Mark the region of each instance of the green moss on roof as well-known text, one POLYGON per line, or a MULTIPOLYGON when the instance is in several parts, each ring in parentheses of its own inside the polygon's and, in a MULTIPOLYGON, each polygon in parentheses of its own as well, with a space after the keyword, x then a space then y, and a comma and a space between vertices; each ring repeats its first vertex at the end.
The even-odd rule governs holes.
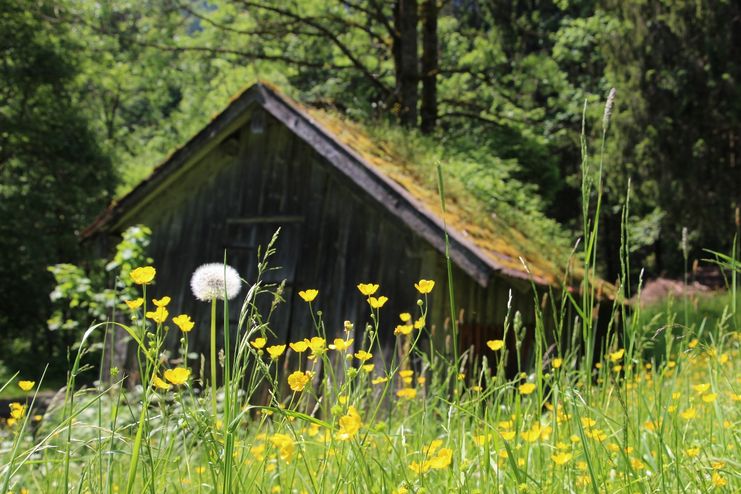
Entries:
MULTIPOLYGON (((456 230, 473 243, 494 262, 510 270, 524 272, 525 268, 519 259, 523 258, 532 274, 547 284, 559 284, 564 273, 553 260, 543 253, 545 249, 527 237, 524 233, 513 227, 466 191, 466 187, 453 175, 446 173, 446 220, 449 227, 456 230)), ((303 110, 337 139, 361 156, 367 163, 399 185, 430 212, 442 218, 443 214, 437 189, 435 168, 436 160, 429 152, 419 149, 420 160, 415 161, 403 156, 410 154, 408 149, 405 153, 398 152, 393 143, 373 135, 369 128, 335 113, 303 106, 303 110)), ((555 249, 560 260, 565 262, 568 253, 555 249)), ((547 243, 554 239, 540 239, 547 243)), ((406 144, 415 139, 405 139, 406 144)))

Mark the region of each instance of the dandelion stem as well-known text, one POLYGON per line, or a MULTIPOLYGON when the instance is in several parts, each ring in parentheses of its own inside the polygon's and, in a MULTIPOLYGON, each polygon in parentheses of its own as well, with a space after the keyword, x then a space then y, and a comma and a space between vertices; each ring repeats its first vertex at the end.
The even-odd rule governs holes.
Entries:
POLYGON ((217 418, 217 399, 216 395, 217 389, 216 380, 217 378, 216 367, 216 313, 217 299, 213 298, 211 302, 211 315, 210 338, 210 360, 211 382, 211 391, 212 411, 214 422, 217 418))

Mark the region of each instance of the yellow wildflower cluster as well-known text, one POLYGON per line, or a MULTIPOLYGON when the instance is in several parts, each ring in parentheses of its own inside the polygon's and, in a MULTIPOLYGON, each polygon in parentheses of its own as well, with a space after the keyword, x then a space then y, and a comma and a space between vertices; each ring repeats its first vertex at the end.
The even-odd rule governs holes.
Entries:
POLYGON ((409 468, 415 473, 419 475, 426 473, 432 469, 444 469, 451 465, 453 457, 453 450, 450 448, 439 448, 444 444, 442 440, 437 439, 432 442, 420 452, 424 459, 420 461, 413 461, 409 464, 409 468))

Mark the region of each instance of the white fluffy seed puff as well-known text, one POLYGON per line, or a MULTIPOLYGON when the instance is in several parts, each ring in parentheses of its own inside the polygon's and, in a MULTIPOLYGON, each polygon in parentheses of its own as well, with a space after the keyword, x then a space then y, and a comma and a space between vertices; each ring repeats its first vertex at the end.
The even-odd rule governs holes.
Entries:
POLYGON ((230 300, 237 296, 241 288, 241 280, 238 273, 233 267, 219 263, 210 263, 199 266, 194 272, 191 279, 191 288, 195 297, 200 300, 208 302, 217 299, 224 299, 225 293, 227 298, 230 300))

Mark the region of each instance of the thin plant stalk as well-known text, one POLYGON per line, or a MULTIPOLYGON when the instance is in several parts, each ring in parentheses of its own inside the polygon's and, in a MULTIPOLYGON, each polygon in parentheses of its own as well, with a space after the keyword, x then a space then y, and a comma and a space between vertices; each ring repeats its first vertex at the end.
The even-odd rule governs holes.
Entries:
POLYGON ((217 420, 217 370, 216 335, 216 316, 217 300, 215 297, 211 302, 210 340, 210 369, 211 373, 210 377, 211 383, 211 392, 212 414, 214 422, 217 420))

